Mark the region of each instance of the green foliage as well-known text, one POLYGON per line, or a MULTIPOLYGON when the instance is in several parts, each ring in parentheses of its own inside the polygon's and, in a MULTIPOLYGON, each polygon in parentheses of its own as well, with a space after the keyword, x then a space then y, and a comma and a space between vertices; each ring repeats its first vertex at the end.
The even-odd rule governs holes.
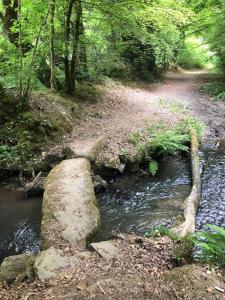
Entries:
POLYGON ((37 99, 32 99, 34 102, 33 108, 26 106, 26 100, 19 100, 15 97, 8 95, 4 96, 4 101, 0 101, 1 113, 0 140, 0 170, 12 170, 17 171, 24 170, 31 172, 37 162, 37 158, 46 146, 57 141, 71 128, 72 117, 70 109, 76 107, 75 104, 58 96, 50 94, 45 95, 38 94, 37 99), (24 102, 23 106, 20 105, 24 102))
POLYGON ((210 230, 210 232, 202 232, 204 231, 197 232, 190 237, 190 241, 191 239, 201 250, 202 251, 201 258, 204 262, 208 262, 212 264, 217 264, 221 266, 221 267, 225 267, 225 229, 219 227, 214 225, 207 225, 207 226, 210 230))
POLYGON ((225 70, 225 41, 224 37, 225 19, 224 17, 225 11, 224 1, 210 0, 211 1, 200 0, 196 1, 192 0, 188 2, 189 7, 192 8, 195 13, 195 19, 192 25, 188 28, 189 34, 194 33, 197 37, 201 37, 204 41, 206 45, 208 45, 211 52, 210 60, 213 68, 215 68, 214 65, 216 65, 224 74, 225 70))
POLYGON ((188 116, 190 117, 186 117, 181 123, 177 125, 177 130, 182 132, 186 132, 184 133, 189 134, 189 131, 191 127, 195 132, 199 141, 200 141, 204 130, 204 125, 200 120, 193 116, 188 116))
POLYGON ((130 160, 130 154, 129 150, 125 149, 121 149, 119 156, 121 161, 126 163, 127 162, 131 161, 130 160))
POLYGON ((190 143, 190 127, 194 129, 200 141, 202 133, 204 126, 200 121, 193 117, 186 117, 183 121, 179 123, 175 126, 173 128, 169 129, 165 126, 161 124, 155 125, 151 125, 148 130, 148 136, 143 136, 138 132, 132 133, 129 137, 129 141, 136 146, 136 153, 137 159, 141 161, 145 161, 149 163, 149 171, 153 176, 157 173, 158 169, 158 164, 153 158, 166 154, 171 155, 175 155, 179 152, 188 152, 189 150, 188 144, 190 143))
POLYGON ((141 139, 141 137, 140 132, 134 132, 130 134, 128 138, 128 141, 133 144, 137 146, 139 143, 141 139))
POLYGON ((152 160, 149 164, 149 171, 153 177, 154 176, 157 174, 159 166, 158 167, 158 162, 156 160, 152 160))
POLYGON ((225 103, 225 91, 224 91, 213 98, 215 99, 213 100, 218 101, 224 101, 225 103))
POLYGON ((191 38, 186 39, 183 46, 179 52, 177 60, 178 65, 185 69, 191 69, 195 68, 202 69, 209 67, 209 60, 211 55, 212 55, 207 45, 205 45, 203 40, 199 38, 195 38, 191 37, 191 38))
POLYGON ((179 133, 179 131, 175 128, 170 130, 169 129, 158 133, 154 135, 150 142, 150 146, 153 152, 160 154, 158 155, 165 154, 174 155, 178 153, 176 152, 183 151, 188 151, 188 147, 186 145, 189 140, 190 142, 190 138, 188 134, 183 133, 179 133))
POLYGON ((95 103, 100 102, 103 97, 102 91, 94 85, 90 83, 85 83, 83 82, 78 85, 75 96, 76 96, 79 100, 88 102, 95 103))
POLYGON ((51 134, 54 130, 50 128, 47 123, 45 123, 33 114, 29 112, 25 112, 19 114, 16 118, 5 123, 1 126, 0 133, 0 169, 11 170, 29 170, 31 166, 35 161, 43 146, 47 141, 47 137, 51 137, 51 134))
POLYGON ((171 231, 172 230, 166 227, 167 226, 159 225, 161 226, 157 226, 152 228, 147 232, 145 233, 145 237, 150 238, 159 238, 164 236, 168 236, 169 237, 173 240, 178 240, 177 236, 171 231))
MULTIPOLYGON (((164 71, 176 63, 177 52, 184 40, 182 28, 191 23, 193 15, 192 11, 184 2, 175 0, 141 1, 134 0, 122 1, 109 1, 91 0, 82 3, 82 15, 83 29, 80 33, 78 47, 79 54, 77 58, 76 71, 77 80, 97 79, 104 75, 126 79, 138 77, 145 80, 152 81, 164 71)), ((22 58, 22 70, 21 66, 21 55, 17 41, 10 42, 5 34, 0 34, 0 79, 5 87, 19 87, 19 79, 22 74, 22 84, 27 85, 27 78, 31 75, 31 86, 33 90, 41 89, 45 86, 49 87, 50 71, 50 53, 49 48, 50 30, 45 30, 50 27, 50 18, 47 14, 50 2, 42 0, 33 1, 25 0, 22 4, 20 19, 15 21, 11 29, 17 35, 21 26, 20 39, 26 50, 22 58), (45 19, 44 30, 39 31, 45 19), (34 56, 34 47, 40 34, 34 56)), ((54 49, 56 60, 55 73, 58 87, 62 89, 65 82, 64 72, 65 28, 65 19, 68 9, 68 0, 56 1, 56 8, 54 24, 55 28, 55 42, 54 49)), ((69 58, 71 59, 73 51, 73 39, 71 30, 69 46, 69 58)), ((72 14, 71 25, 76 18, 76 7, 72 14)), ((4 8, 2 3, 0 10, 4 14, 4 8)), ((0 31, 4 31, 1 26, 0 31)))
POLYGON ((210 82, 205 84, 201 87, 201 90, 211 95, 212 96, 216 96, 225 91, 225 83, 221 81, 212 81, 214 82, 210 82))
POLYGON ((211 82, 207 83, 201 87, 201 89, 202 91, 207 93, 211 96, 213 96, 213 100, 216 101, 225 101, 225 83, 222 81, 213 81, 215 82, 211 82))

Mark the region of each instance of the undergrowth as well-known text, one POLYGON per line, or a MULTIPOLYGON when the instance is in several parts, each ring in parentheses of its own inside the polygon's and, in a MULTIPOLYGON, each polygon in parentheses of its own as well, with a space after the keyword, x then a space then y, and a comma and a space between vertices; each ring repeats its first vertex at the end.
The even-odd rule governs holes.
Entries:
POLYGON ((212 100, 217 101, 225 101, 225 82, 219 81, 213 81, 215 82, 211 82, 207 83, 201 87, 201 90, 206 93, 212 96, 212 100))
POLYGON ((0 171, 13 172, 17 173, 23 171, 26 173, 32 173, 36 167, 39 167, 39 160, 38 158, 43 150, 46 149, 46 146, 62 138, 62 135, 69 131, 71 127, 72 115, 71 109, 74 105, 70 104, 69 100, 65 101, 64 105, 63 99, 54 95, 42 94, 38 94, 33 103, 31 99, 30 99, 29 103, 17 96, 2 94, 0 101, 0 171))
POLYGON ((145 237, 150 238, 159 238, 165 236, 167 236, 173 240, 178 240, 178 238, 170 229, 163 225, 159 225, 152 228, 148 231, 145 233, 145 237))
POLYGON ((187 237, 180 239, 171 229, 166 227, 166 226, 161 225, 151 228, 150 230, 146 232, 145 237, 153 239, 159 239, 162 237, 166 236, 170 238, 170 239, 174 241, 173 249, 173 253, 172 254, 175 261, 177 262, 178 266, 189 264, 192 262, 192 252, 194 243, 193 242, 189 237, 187 237))
POLYGON ((221 267, 225 267, 225 229, 222 228, 215 225, 211 225, 209 224, 205 226, 210 230, 208 231, 201 231, 197 232, 190 237, 190 240, 192 240, 196 246, 200 248, 201 253, 200 257, 201 261, 209 263, 213 265, 220 265, 221 267))
POLYGON ((187 117, 181 122, 172 128, 169 129, 165 126, 160 124, 160 125, 149 126, 147 136, 142 136, 140 132, 135 132, 130 135, 129 141, 135 145, 136 149, 136 156, 139 161, 146 161, 149 165, 149 171, 153 176, 157 174, 158 168, 157 157, 165 154, 170 155, 175 155, 179 152, 189 152, 189 145, 191 137, 189 131, 190 127, 194 128, 199 140, 201 137, 203 127, 202 123, 193 117, 187 117))

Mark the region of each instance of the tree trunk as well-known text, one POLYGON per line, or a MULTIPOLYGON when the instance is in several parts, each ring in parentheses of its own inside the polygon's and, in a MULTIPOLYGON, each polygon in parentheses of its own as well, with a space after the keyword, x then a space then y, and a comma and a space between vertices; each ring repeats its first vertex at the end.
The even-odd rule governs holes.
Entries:
MULTIPOLYGON (((79 52, 81 70, 80 71, 80 77, 83 79, 89 79, 89 75, 87 61, 87 56, 86 47, 83 40, 80 43, 80 54, 79 52)), ((80 34, 83 39, 84 37, 85 32, 84 28, 83 19, 83 14, 82 3, 81 6, 81 12, 80 29, 80 34)))
POLYGON ((70 43, 71 25, 70 27, 72 11, 74 3, 74 0, 70 0, 69 2, 68 9, 66 15, 65 35, 65 47, 64 56, 65 74, 65 86, 67 93, 70 93, 71 89, 70 85, 71 83, 70 69, 69 52, 70 43))
POLYGON ((10 42, 15 44, 18 48, 18 40, 19 36, 18 32, 15 32, 12 30, 14 25, 14 22, 18 20, 19 2, 18 0, 2 0, 3 8, 4 6, 5 11, 4 16, 1 12, 0 15, 0 17, 2 21, 3 25, 3 28, 4 32, 7 36, 10 42))
POLYGON ((22 98, 23 94, 23 52, 22 35, 22 22, 21 17, 22 19, 21 10, 21 0, 18 0, 18 16, 17 14, 19 25, 19 34, 18 38, 19 56, 19 87, 20 95, 22 98))
POLYGON ((194 233, 195 229, 196 213, 199 206, 201 194, 201 180, 199 162, 199 145, 198 140, 196 134, 196 132, 191 127, 190 131, 191 137, 191 149, 192 171, 192 182, 193 180, 191 194, 187 197, 184 203, 184 222, 180 225, 172 229, 172 230, 179 238, 183 238, 188 235, 194 233))
POLYGON ((50 5, 50 59, 51 75, 50 82, 51 90, 55 90, 56 85, 55 84, 55 23, 54 25, 55 19, 55 11, 56 5, 55 0, 51 0, 50 5))
POLYGON ((35 46, 34 44, 33 50, 29 67, 29 72, 25 89, 24 94, 25 97, 28 98, 31 92, 31 87, 32 71, 36 54, 38 46, 39 41, 41 36, 42 31, 47 21, 49 13, 49 10, 48 10, 45 17, 42 22, 39 28, 38 34, 35 41, 35 46))
POLYGON ((81 7, 81 2, 82 1, 78 0, 76 2, 75 8, 76 16, 76 20, 73 24, 72 33, 72 57, 70 69, 71 77, 71 82, 69 94, 73 94, 76 88, 76 83, 78 67, 78 50, 80 38, 80 25, 82 12, 81 7))

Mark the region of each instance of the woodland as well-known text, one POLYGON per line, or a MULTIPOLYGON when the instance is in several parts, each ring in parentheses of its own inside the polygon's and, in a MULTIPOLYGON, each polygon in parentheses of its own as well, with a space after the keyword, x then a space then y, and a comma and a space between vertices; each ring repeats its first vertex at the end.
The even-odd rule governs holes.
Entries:
MULTIPOLYGON (((1 169, 23 169, 27 168, 27 162, 43 149, 46 139, 53 140, 57 125, 41 120, 33 115, 29 108, 32 92, 47 91, 73 96, 82 99, 82 93, 99 95, 92 85, 108 77, 125 81, 134 80, 152 82, 161 78, 166 71, 180 68, 206 68, 222 74, 225 70, 224 9, 224 0, 193 1, 189 0, 125 0, 81 1, 77 0, 59 1, 2 0, 0 6, 0 94, 1 98, 0 105, 0 159, 1 169)), ((222 100, 225 98, 225 91, 224 81, 219 81, 206 87, 206 91, 222 100)))
POLYGON ((132 299, 160 299, 215 299, 213 295, 225 296, 224 269, 225 222, 224 195, 225 37, 225 0, 0 0, 0 199, 0 228, 0 299, 73 299, 107 299, 123 299, 128 296, 132 299), (105 198, 116 202, 113 220, 120 216, 124 225, 146 225, 153 214, 153 221, 164 221, 164 216, 170 219, 169 226, 149 226, 141 236, 118 234, 112 230, 116 241, 110 249, 115 255, 112 260, 104 259, 104 255, 94 248, 90 251, 90 242, 100 228, 107 228, 110 209, 97 202, 102 192, 105 198), (39 255, 44 255, 44 274, 58 276, 56 281, 42 282, 38 268, 39 255), (27 202, 17 214, 17 192, 27 202), (43 236, 48 234, 54 247, 43 246, 43 236), (40 203, 32 216, 27 203, 40 203), (145 192, 135 190, 144 177, 145 192), (94 157, 83 154, 91 145, 94 149, 94 157), (85 235, 82 241, 70 241, 74 233, 79 237, 85 235), (144 199, 147 203, 143 215, 136 215, 142 208, 144 199), (114 184, 116 192, 110 199, 110 187, 114 184), (195 265, 195 256, 199 248, 202 252, 195 265), (14 258, 14 254, 22 254, 22 262, 14 258), (23 215, 26 211, 29 215, 28 222, 24 222, 23 215), (83 229, 89 230, 86 235, 78 231, 76 227, 83 229), (73 229, 63 236, 67 225, 73 229), (124 186, 116 187, 120 179, 122 183, 125 177, 124 186), (26 253, 32 258, 28 267, 26 253), (128 216, 123 217, 123 205, 128 216), (17 280, 13 269, 20 274, 17 280), (117 258, 119 248, 123 255, 117 258), (82 155, 76 153, 77 146, 82 155), (100 215, 104 221, 100 226, 100 215), (43 234, 43 223, 47 229, 43 234), (38 220, 33 226, 35 215, 38 220), (130 206, 138 210, 133 212, 130 206), (199 264, 202 257, 204 264, 199 264))

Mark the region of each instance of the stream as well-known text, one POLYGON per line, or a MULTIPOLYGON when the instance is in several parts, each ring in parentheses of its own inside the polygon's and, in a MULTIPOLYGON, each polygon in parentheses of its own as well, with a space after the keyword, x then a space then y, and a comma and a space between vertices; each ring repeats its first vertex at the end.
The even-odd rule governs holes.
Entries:
POLYGON ((111 231, 117 231, 127 233, 135 233, 143 236, 151 227, 159 225, 171 226, 175 224, 177 218, 182 212, 181 204, 191 191, 191 174, 189 158, 175 157, 166 157, 159 165, 159 171, 155 177, 149 176, 144 176, 130 175, 124 176, 111 183, 107 191, 97 195, 98 202, 101 213, 102 222, 102 226, 95 240, 109 239, 111 231))
POLYGON ((13 191, 2 187, 0 190, 0 264, 4 257, 24 253, 34 253, 39 252, 40 247, 39 244, 39 237, 41 218, 41 197, 36 197, 25 199, 22 192, 17 191, 13 191))
MULTIPOLYGON (((96 236, 95 241, 105 240, 109 238, 112 231, 131 233, 133 232, 139 235, 144 235, 151 227, 159 225, 171 226, 175 224, 178 216, 182 215, 182 203, 191 191, 191 178, 190 157, 180 156, 177 157, 166 157, 159 163, 159 171, 155 177, 150 176, 124 175, 111 182, 107 190, 97 194, 98 203, 101 214, 101 226, 100 230, 96 236)), ((28 199, 24 199, 23 194, 19 192, 7 190, 3 186, 0 190, 0 263, 4 257, 12 255, 24 253, 34 253, 39 251, 39 236, 41 217, 41 197, 35 197, 28 199)), ((221 145, 217 146, 208 144, 202 148, 200 152, 202 175, 202 198, 197 217, 196 225, 198 230, 204 229, 204 226, 209 223, 224 227, 225 229, 225 147, 221 145)))
MULTIPOLYGON (((178 216, 182 213, 182 203, 191 191, 191 179, 190 160, 179 157, 175 158, 170 157, 160 163, 158 173, 154 178, 150 177, 125 176, 110 184, 109 188, 105 193, 101 193, 97 196, 102 218, 102 226, 96 238, 96 241, 109 238, 111 231, 116 231, 143 235, 152 227, 160 225, 164 225, 170 227, 174 225, 178 216)), ((214 224, 225 228, 225 149, 224 144, 218 147, 213 144, 208 144, 200 150, 202 186, 202 198, 199 210, 197 216, 196 226, 198 230, 204 230, 206 224, 214 224)))

